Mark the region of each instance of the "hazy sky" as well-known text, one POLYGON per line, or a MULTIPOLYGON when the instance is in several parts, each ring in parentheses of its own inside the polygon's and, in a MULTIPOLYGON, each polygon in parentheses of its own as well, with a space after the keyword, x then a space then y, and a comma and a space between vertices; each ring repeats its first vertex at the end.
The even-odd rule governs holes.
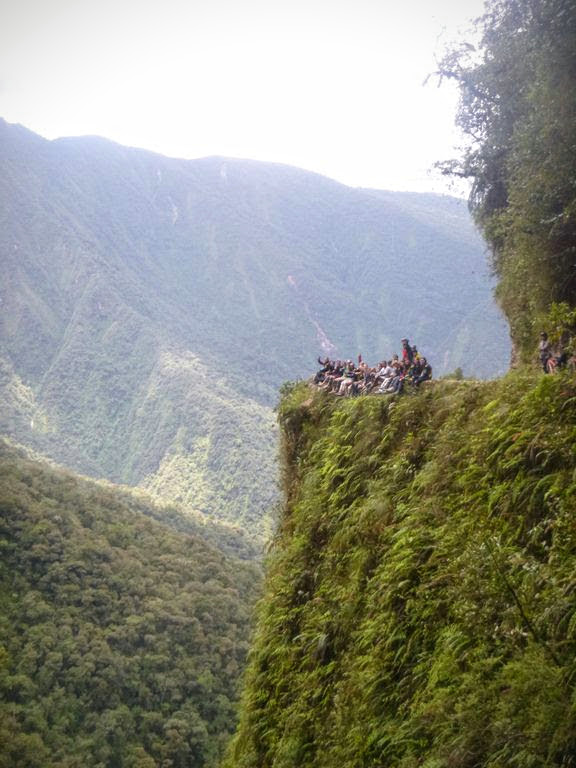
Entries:
POLYGON ((93 134, 172 156, 190 158, 216 154, 286 163, 322 173, 350 185, 395 189, 446 191, 445 182, 428 171, 434 161, 452 156, 459 138, 453 126, 457 94, 451 86, 422 85, 446 43, 467 34, 469 20, 482 13, 483 0, 176 0, 0 0, 0 117, 17 122, 46 137, 93 134))

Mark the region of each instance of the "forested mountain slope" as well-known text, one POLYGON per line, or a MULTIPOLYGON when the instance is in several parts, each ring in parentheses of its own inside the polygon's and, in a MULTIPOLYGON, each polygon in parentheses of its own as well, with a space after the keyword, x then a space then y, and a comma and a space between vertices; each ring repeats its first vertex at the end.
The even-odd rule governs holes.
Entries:
POLYGON ((226 768, 364 768, 368 766, 466 768, 481 766, 571 766, 576 752, 575 686, 576 682, 576 453, 576 384, 571 372, 553 376, 516 371, 498 382, 435 382, 416 395, 395 399, 371 397, 342 401, 299 384, 281 403, 285 510, 268 565, 268 578, 244 693, 240 725, 226 768))
POLYGON ((4 768, 60 768, 110 766, 149 768, 156 766, 215 766, 235 722, 238 678, 248 650, 252 607, 261 580, 258 568, 222 553, 190 531, 192 520, 154 508, 149 502, 31 460, 20 451, 0 442, 0 764, 4 768))
POLYGON ((482 245, 475 234, 464 204, 449 198, 355 190, 317 175, 285 166, 219 158, 188 161, 170 159, 92 137, 48 142, 23 128, 0 122, 0 367, 1 431, 81 472, 144 487, 212 516, 241 522, 249 530, 263 534, 262 516, 275 499, 273 406, 278 386, 285 380, 309 375, 318 353, 349 357, 360 353, 373 362, 397 350, 399 338, 407 334, 427 353, 438 373, 461 365, 466 372, 489 376, 503 371, 508 363, 507 332, 492 302, 482 245))

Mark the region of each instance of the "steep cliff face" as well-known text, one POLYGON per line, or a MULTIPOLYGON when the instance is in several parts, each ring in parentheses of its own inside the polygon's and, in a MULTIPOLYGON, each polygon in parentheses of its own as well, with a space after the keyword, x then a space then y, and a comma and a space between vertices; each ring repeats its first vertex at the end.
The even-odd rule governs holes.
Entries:
POLYGON ((576 385, 573 374, 549 377, 516 371, 499 382, 437 382, 419 394, 395 400, 372 397, 335 402, 298 384, 282 401, 284 515, 268 564, 268 580, 246 682, 239 729, 226 763, 227 767, 351 767, 573 766, 576 743, 574 688, 576 672, 576 451, 576 385))

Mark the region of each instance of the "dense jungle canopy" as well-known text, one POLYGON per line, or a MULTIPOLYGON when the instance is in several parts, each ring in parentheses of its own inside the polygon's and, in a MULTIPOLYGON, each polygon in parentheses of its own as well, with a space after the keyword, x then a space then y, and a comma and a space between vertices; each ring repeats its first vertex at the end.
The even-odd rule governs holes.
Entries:
POLYGON ((227 554, 205 541, 195 523, 175 511, 166 515, 147 500, 29 459, 25 453, 0 440, 0 768, 134 768, 215 766, 235 722, 237 682, 248 648, 252 607, 260 582, 258 567, 227 554))

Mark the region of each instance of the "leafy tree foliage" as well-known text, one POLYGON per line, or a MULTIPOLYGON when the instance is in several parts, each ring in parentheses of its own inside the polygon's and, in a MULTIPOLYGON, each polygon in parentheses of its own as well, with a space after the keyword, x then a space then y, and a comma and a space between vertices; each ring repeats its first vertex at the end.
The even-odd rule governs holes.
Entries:
POLYGON ((525 359, 534 343, 535 316, 547 310, 553 301, 576 304, 576 7, 572 0, 488 0, 486 13, 479 23, 482 34, 480 51, 465 43, 449 53, 442 63, 441 74, 457 80, 462 90, 458 122, 470 139, 469 147, 460 162, 448 164, 447 170, 473 179, 471 207, 493 250, 493 264, 500 281, 498 295, 511 324, 512 335, 525 359))
POLYGON ((224 555, 200 539, 151 518, 144 502, 32 461, 2 444, 0 470, 0 767, 4 768, 134 768, 214 766, 235 723, 236 683, 247 653, 252 603, 260 581, 256 567, 224 555))

